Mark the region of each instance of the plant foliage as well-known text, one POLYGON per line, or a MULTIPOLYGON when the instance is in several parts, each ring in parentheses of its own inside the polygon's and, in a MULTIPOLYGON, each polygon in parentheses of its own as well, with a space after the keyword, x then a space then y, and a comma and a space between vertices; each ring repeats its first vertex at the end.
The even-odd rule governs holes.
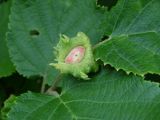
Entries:
MULTIPOLYGON (((105 6, 97 4, 100 3, 104 3, 94 0, 13 0, 8 28, 7 29, 9 11, 10 7, 6 5, 5 22, 0 20, 0 24, 4 29, 0 28, 3 39, 0 39, 4 44, 5 38, 5 34, 7 34, 7 42, 8 48, 3 44, 0 45, 5 46, 3 49, 2 55, 8 55, 7 50, 9 49, 9 53, 11 60, 14 64, 18 73, 26 77, 39 76, 43 78, 41 93, 35 93, 34 91, 30 91, 19 96, 12 96, 4 103, 4 107, 1 111, 1 115, 4 120, 160 120, 160 98, 159 77, 156 77, 156 82, 146 81, 145 76, 149 73, 158 76, 160 75, 160 0, 118 0, 115 6, 109 7, 109 9, 105 6), (86 75, 91 79, 86 81, 75 77, 78 75, 69 75, 59 74, 57 70, 49 65, 51 63, 55 63, 54 59, 57 57, 53 53, 53 47, 57 45, 59 41, 59 35, 64 34, 70 38, 74 38, 78 32, 82 32, 88 36, 91 41, 93 55, 100 69, 95 73, 90 73, 86 75)), ((9 75, 14 70, 3 71, 5 75, 9 75)), ((8 65, 10 65, 14 68, 10 62, 6 64, 2 64, 8 69, 8 65)), ((70 70, 74 73, 79 70, 76 65, 76 69, 70 70)), ((9 56, 4 59, 10 61, 9 56)), ((71 68, 68 64, 67 71, 71 68)), ((63 50, 67 46, 64 46, 60 51, 63 50)), ((0 58, 0 68, 2 62, 0 58)), ((1 68, 0 70, 0 76, 4 76, 1 74, 1 68)), ((0 3, 0 11, 2 6, 0 3)))
POLYGON ((9 56, 9 55, 6 43, 6 33, 8 29, 8 16, 10 12, 11 1, 8 1, 8 2, 0 4, 0 17, 1 15, 0 20, 0 77, 8 76, 9 75, 13 72, 14 72, 14 69, 16 68, 14 68, 9 56))

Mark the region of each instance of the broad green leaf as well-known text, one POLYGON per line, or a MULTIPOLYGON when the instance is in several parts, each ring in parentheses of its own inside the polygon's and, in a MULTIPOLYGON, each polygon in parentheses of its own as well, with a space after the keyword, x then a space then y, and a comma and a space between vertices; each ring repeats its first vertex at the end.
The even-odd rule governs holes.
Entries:
POLYGON ((0 4, 0 77, 2 77, 10 75, 14 70, 13 64, 11 63, 9 55, 7 46, 6 45, 6 33, 8 29, 8 20, 10 11, 11 1, 11 0, 6 1, 8 2, 4 2, 0 4))
POLYGON ((65 79, 62 83, 63 88, 61 95, 57 96, 51 96, 33 93, 30 92, 23 94, 17 99, 16 104, 12 108, 8 115, 8 120, 40 120, 38 119, 45 120, 160 120, 160 113, 159 115, 160 108, 160 90, 158 84, 146 81, 139 77, 132 75, 126 75, 123 71, 119 72, 112 70, 106 69, 95 77, 92 81, 83 81, 73 80, 70 78, 65 77, 65 79))
POLYGON ((157 11, 160 11, 160 1, 158 0, 120 0, 118 4, 112 9, 110 13, 107 13, 106 24, 105 22, 106 28, 106 33, 109 37, 109 39, 104 41, 100 43, 95 46, 95 55, 97 59, 101 59, 105 64, 109 64, 113 66, 117 69, 122 69, 126 71, 127 72, 132 72, 141 75, 143 75, 147 73, 155 73, 160 74, 160 13, 157 11))
POLYGON ((66 34, 68 36, 74 36, 80 31, 86 33, 91 39, 93 44, 97 43, 100 39, 103 33, 100 28, 102 19, 104 19, 103 12, 105 12, 99 9, 96 5, 96 0, 37 0, 14 0, 14 2, 11 13, 10 22, 10 30, 8 36, 8 43, 10 48, 10 52, 12 59, 16 66, 18 71, 25 76, 38 75, 44 76, 47 79, 53 80, 53 78, 57 73, 53 68, 49 66, 49 62, 50 63, 54 61, 53 48, 58 42, 60 33, 66 34))

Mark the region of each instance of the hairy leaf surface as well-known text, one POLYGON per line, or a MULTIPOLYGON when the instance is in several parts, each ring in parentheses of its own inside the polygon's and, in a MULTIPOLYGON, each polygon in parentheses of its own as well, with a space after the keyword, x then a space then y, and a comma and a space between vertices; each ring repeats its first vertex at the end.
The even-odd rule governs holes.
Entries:
POLYGON ((141 75, 143 75, 147 73, 155 73, 160 74, 160 19, 160 13, 157 11, 160 11, 160 1, 158 0, 120 0, 118 4, 110 11, 112 12, 107 13, 106 24, 105 22, 106 28, 106 35, 109 35, 109 39, 102 42, 98 44, 95 48, 95 55, 97 59, 99 59, 103 60, 105 64, 109 64, 113 66, 117 69, 122 69, 126 71, 127 72, 132 72, 141 75))
POLYGON ((54 120, 52 119, 61 120, 129 120, 159 120, 160 118, 159 109, 160 111, 160 90, 158 84, 144 81, 141 77, 139 77, 132 75, 127 75, 123 72, 115 72, 117 71, 107 69, 102 72, 91 81, 83 81, 71 80, 66 77, 62 85, 63 87, 61 95, 56 97, 55 96, 51 96, 33 93, 29 92, 21 95, 17 100, 15 105, 12 108, 8 115, 8 120, 39 120, 37 119, 46 120, 54 120))

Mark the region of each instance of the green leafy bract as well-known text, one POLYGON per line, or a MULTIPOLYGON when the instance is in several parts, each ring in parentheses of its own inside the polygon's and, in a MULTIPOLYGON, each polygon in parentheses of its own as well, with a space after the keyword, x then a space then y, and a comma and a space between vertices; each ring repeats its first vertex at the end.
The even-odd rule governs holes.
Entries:
MULTIPOLYGON (((90 42, 90 39, 82 32, 78 32, 76 37, 70 38, 65 35, 61 35, 60 38, 59 42, 55 48, 56 60, 59 63, 51 63, 50 65, 54 66, 55 68, 60 70, 62 74, 63 73, 68 73, 73 75, 73 76, 81 78, 86 80, 89 79, 87 73, 92 72, 90 71, 96 72, 98 70, 98 66, 95 61, 93 56, 92 49, 90 42), (84 48, 84 56, 83 56, 81 61, 79 61, 76 63, 66 63, 65 58, 66 60, 67 55, 74 49, 80 46, 84 48)), ((76 58, 79 58, 80 56, 80 52, 78 51, 79 53, 74 54, 74 57, 77 56, 76 58)))
POLYGON ((160 15, 158 11, 160 11, 160 1, 158 0, 120 0, 118 4, 108 13, 106 13, 107 15, 105 26, 106 26, 106 33, 109 37, 109 39, 102 42, 98 44, 95 48, 95 53, 96 59, 101 59, 105 64, 109 64, 113 66, 117 69, 122 69, 126 71, 127 73, 132 72, 141 75, 143 75, 147 73, 155 73, 160 74, 160 19, 160 15))

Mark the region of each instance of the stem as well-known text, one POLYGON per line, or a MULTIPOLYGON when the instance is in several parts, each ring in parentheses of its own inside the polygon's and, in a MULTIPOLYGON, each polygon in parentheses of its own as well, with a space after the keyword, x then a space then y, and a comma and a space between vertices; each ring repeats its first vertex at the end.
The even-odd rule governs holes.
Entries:
POLYGON ((44 80, 43 78, 41 88, 41 93, 43 94, 45 90, 45 84, 46 80, 44 76, 44 80))
POLYGON ((61 76, 61 73, 60 73, 56 76, 56 80, 55 78, 54 82, 51 87, 54 88, 55 88, 57 84, 60 80, 61 76))
POLYGON ((45 91, 45 86, 47 79, 47 74, 44 74, 41 87, 41 93, 43 94, 45 91))
POLYGON ((109 38, 102 41, 96 44, 92 47, 94 51, 96 48, 97 47, 106 42, 110 40, 111 38, 110 36, 109 38))
POLYGON ((57 83, 62 79, 60 79, 61 77, 61 73, 59 73, 56 77, 53 84, 52 85, 46 92, 48 94, 53 94, 51 93, 55 92, 56 87, 57 83))

